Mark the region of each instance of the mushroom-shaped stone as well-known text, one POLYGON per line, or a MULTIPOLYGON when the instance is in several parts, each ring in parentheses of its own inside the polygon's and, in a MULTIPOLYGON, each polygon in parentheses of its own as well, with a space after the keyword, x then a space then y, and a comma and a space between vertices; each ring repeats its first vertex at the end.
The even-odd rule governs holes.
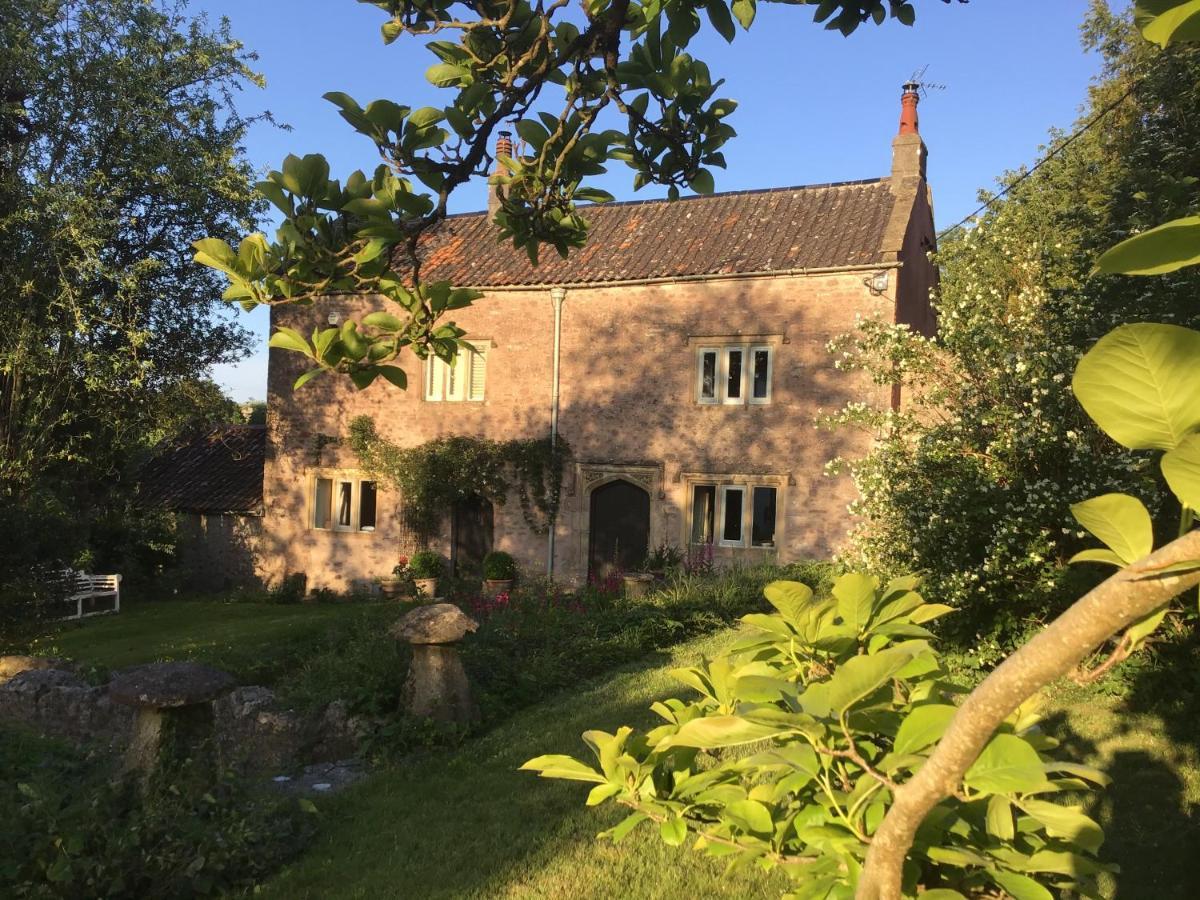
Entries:
POLYGON ((411 644, 448 644, 458 642, 469 633, 476 631, 479 625, 456 606, 448 603, 439 603, 430 605, 420 606, 408 613, 392 626, 389 633, 396 639, 406 641, 411 644))
POLYGON ((135 707, 137 711, 133 735, 126 754, 126 766, 148 776, 164 767, 190 760, 197 764, 193 771, 199 775, 212 767, 213 701, 234 687, 235 680, 226 673, 206 665, 193 662, 162 662, 134 667, 118 673, 109 684, 110 699, 114 702, 135 707))
POLYGON ((453 644, 478 628, 478 624, 453 605, 444 603, 419 607, 405 615, 390 630, 391 636, 412 644, 413 660, 404 686, 402 703, 409 715, 432 719, 446 725, 465 725, 478 718, 478 712, 471 700, 468 680, 458 652, 453 644))

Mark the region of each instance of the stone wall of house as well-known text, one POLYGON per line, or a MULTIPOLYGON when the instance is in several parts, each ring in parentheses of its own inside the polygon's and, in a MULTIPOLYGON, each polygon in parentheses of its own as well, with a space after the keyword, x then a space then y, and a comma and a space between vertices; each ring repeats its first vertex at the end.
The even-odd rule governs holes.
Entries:
POLYGON ((250 587, 258 584, 259 554, 263 530, 263 517, 254 515, 185 513, 175 513, 177 541, 177 570, 181 587, 186 590, 202 592, 217 592, 239 587, 250 587))
MULTIPOLYGON (((586 576, 590 492, 618 476, 648 489, 651 499, 651 546, 663 541, 684 547, 688 539, 689 475, 772 476, 781 490, 775 550, 718 550, 725 558, 748 560, 769 553, 783 560, 828 556, 848 530, 852 483, 823 473, 828 459, 864 452, 870 438, 845 431, 816 430, 812 419, 849 401, 888 403, 889 392, 854 374, 837 371, 826 347, 829 338, 852 329, 857 315, 897 320, 897 292, 926 297, 933 270, 918 263, 901 269, 882 296, 873 295, 864 282, 869 272, 712 279, 649 285, 568 289, 562 312, 560 429, 573 450, 556 537, 556 575, 573 580, 586 576), (695 402, 698 344, 737 336, 775 347, 772 403, 764 406, 704 406, 695 402)), ((485 400, 481 402, 426 402, 422 396, 423 368, 413 356, 404 358, 410 389, 403 393, 381 380, 359 393, 344 379, 320 377, 293 394, 291 384, 304 367, 297 355, 271 350, 262 572, 268 579, 304 571, 310 587, 342 588, 391 571, 397 555, 411 548, 394 493, 380 490, 376 531, 361 534, 310 529, 309 490, 315 471, 354 470, 359 462, 339 440, 356 414, 372 415, 382 436, 412 446, 440 435, 466 434, 500 439, 547 436, 550 427, 553 309, 548 289, 494 291, 453 317, 472 340, 488 344, 485 400)), ((495 510, 495 546, 512 552, 526 571, 545 571, 547 538, 528 529, 515 497, 495 510)), ((304 309, 275 308, 275 322, 308 331, 325 320, 330 306, 304 309)), ((365 303, 342 305, 340 313, 357 318, 373 307, 365 303)), ((449 528, 433 545, 449 550, 449 528)))

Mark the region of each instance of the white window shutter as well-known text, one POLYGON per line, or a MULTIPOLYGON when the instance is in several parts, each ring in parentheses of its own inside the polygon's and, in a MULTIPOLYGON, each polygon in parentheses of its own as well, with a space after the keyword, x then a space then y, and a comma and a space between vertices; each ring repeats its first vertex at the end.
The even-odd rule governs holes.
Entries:
POLYGON ((486 348, 475 348, 469 354, 468 394, 467 399, 471 401, 480 401, 484 399, 486 365, 486 348))

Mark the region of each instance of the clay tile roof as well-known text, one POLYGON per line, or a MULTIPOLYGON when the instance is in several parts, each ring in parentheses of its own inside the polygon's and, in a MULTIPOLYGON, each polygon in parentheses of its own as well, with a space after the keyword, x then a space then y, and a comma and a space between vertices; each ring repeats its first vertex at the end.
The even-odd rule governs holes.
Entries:
POLYGON ((184 512, 261 514, 263 505, 263 476, 266 432, 262 425, 223 425, 187 439, 162 446, 140 472, 140 499, 143 504, 184 512))
POLYGON ((664 200, 617 202, 580 208, 591 228, 587 244, 564 260, 550 248, 543 248, 539 267, 532 266, 523 251, 515 251, 507 241, 501 243, 485 212, 449 216, 430 238, 423 273, 425 279, 479 287, 597 283, 677 278, 683 276, 767 273, 881 263, 881 245, 895 200, 887 179, 727 193, 684 198, 672 203, 664 200))

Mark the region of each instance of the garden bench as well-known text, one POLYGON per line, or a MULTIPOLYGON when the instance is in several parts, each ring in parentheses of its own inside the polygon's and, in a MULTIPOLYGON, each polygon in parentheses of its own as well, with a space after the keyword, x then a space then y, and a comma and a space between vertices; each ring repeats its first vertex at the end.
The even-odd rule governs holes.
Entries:
POLYGON ((64 616, 67 619, 80 619, 84 617, 103 614, 116 613, 120 612, 120 584, 122 576, 118 574, 94 575, 68 569, 63 571, 60 576, 66 587, 66 603, 75 605, 75 611, 64 616))

